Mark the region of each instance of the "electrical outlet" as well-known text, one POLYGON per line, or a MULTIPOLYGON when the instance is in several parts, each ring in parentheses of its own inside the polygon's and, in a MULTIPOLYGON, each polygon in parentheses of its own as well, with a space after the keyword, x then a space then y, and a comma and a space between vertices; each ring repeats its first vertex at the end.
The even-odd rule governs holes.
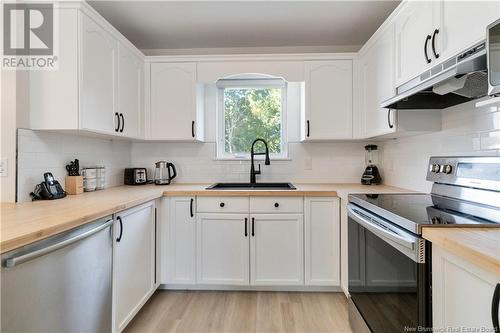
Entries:
POLYGON ((8 175, 8 159, 6 158, 2 158, 0 161, 0 177, 7 177, 8 175))

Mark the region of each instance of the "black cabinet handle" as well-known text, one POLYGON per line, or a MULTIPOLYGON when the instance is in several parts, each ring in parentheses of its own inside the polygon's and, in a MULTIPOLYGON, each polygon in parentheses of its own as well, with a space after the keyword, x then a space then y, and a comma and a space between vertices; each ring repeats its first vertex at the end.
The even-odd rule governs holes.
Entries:
POLYGON ((427 50, 428 46, 428 43, 431 39, 432 38, 431 35, 427 35, 424 45, 424 52, 425 58, 427 63, 430 63, 431 61, 431 60, 428 56, 427 50))
POLYGON ((274 205, 275 208, 278 208, 279 207, 279 203, 277 201, 274 205))
POLYGON ((310 121, 308 120, 306 121, 307 127, 307 132, 306 136, 309 137, 310 135, 310 121))
POLYGON ((117 219, 119 221, 120 227, 120 231, 119 235, 116 240, 118 242, 120 242, 122 238, 123 230, 123 225, 122 220, 120 216, 118 216, 117 219))
POLYGON ((500 325, 499 314, 500 292, 500 283, 498 283, 495 288, 495 289, 492 300, 491 310, 492 322, 494 330, 494 332, 500 332, 500 325))
POLYGON ((435 40, 438 33, 439 33, 439 29, 435 29, 432 37, 432 42, 431 44, 433 53, 436 59, 439 58, 440 55, 436 52, 435 44, 435 40))
POLYGON ((391 111, 393 110, 389 109, 387 115, 387 119, 389 128, 391 128, 391 130, 394 126, 393 122, 392 124, 391 121, 391 111))
POLYGON ((192 197, 190 200, 190 216, 193 217, 194 217, 194 213, 193 208, 194 199, 192 197))
POLYGON ((246 218, 244 219, 245 223, 244 236, 247 237, 248 235, 248 218, 246 218))
POLYGON ((115 132, 118 132, 120 128, 120 117, 118 113, 116 112, 115 111, 116 124, 115 128, 115 132))
POLYGON ((121 127, 119 131, 121 132, 119 133, 123 132, 124 128, 124 122, 125 124, 124 117, 123 113, 120 113, 121 123, 121 127))
POLYGON ((255 218, 252 218, 252 227, 251 234, 253 238, 255 235, 255 218))
POLYGON ((192 121, 191 128, 192 132, 192 136, 194 139, 195 135, 195 121, 192 121))
POLYGON ((225 203, 223 202, 222 203, 221 201, 220 206, 222 209, 225 205, 225 203))

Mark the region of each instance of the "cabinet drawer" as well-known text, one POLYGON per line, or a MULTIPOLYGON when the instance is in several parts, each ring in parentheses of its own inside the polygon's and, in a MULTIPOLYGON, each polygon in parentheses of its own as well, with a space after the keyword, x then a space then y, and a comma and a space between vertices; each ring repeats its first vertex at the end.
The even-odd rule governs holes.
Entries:
POLYGON ((208 213, 249 213, 249 197, 197 197, 197 212, 208 213))
POLYGON ((303 213, 303 197, 250 197, 250 209, 251 213, 303 213))

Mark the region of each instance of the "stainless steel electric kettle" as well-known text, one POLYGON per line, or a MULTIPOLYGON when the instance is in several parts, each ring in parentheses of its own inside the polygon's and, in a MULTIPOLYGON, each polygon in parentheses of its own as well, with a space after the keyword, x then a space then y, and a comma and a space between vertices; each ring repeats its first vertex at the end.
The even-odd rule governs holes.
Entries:
POLYGON ((172 163, 164 161, 159 161, 155 163, 154 182, 157 185, 169 185, 173 179, 177 176, 176 168, 175 167, 172 163))

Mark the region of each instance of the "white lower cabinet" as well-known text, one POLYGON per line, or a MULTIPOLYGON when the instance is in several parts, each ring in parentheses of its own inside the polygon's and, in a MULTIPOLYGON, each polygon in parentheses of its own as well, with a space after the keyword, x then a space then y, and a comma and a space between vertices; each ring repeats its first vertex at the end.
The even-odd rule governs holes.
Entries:
POLYGON ((305 199, 305 285, 336 286, 340 285, 340 228, 339 199, 335 197, 311 197, 305 199))
POLYGON ((197 215, 197 282, 201 284, 249 285, 249 269, 248 260, 249 256, 248 233, 248 214, 219 214, 208 213, 197 215))
POLYGON ((250 246, 250 267, 251 277, 250 281, 252 285, 303 285, 303 269, 303 214, 256 214, 251 215, 250 246))
POLYGON ((162 236, 162 256, 164 259, 164 270, 162 273, 162 283, 173 284, 196 284, 196 229, 195 206, 195 197, 171 197, 163 201, 162 208, 168 218, 168 225, 163 227, 164 233, 162 236))
POLYGON ((156 247, 155 236, 155 205, 153 201, 116 214, 115 218, 113 242, 114 262, 113 268, 114 310, 114 323, 115 331, 122 331, 147 300, 155 289, 155 251, 156 247))
POLYGON ((335 197, 211 197, 171 197, 163 199, 162 208, 163 223, 161 225, 162 234, 161 255, 162 270, 160 282, 170 288, 198 289, 202 286, 305 286, 315 286, 334 287, 339 286, 340 275, 339 258, 340 247, 339 234, 339 199, 335 197), (304 226, 304 211, 306 221, 304 226))
POLYGON ((500 282, 500 275, 477 266, 437 246, 433 246, 432 253, 432 276, 433 326, 435 331, 452 331, 450 328, 461 332, 460 328, 467 328, 469 332, 494 332, 492 318, 494 314, 498 319, 499 313, 493 314, 492 309, 493 297, 496 285, 500 282))

